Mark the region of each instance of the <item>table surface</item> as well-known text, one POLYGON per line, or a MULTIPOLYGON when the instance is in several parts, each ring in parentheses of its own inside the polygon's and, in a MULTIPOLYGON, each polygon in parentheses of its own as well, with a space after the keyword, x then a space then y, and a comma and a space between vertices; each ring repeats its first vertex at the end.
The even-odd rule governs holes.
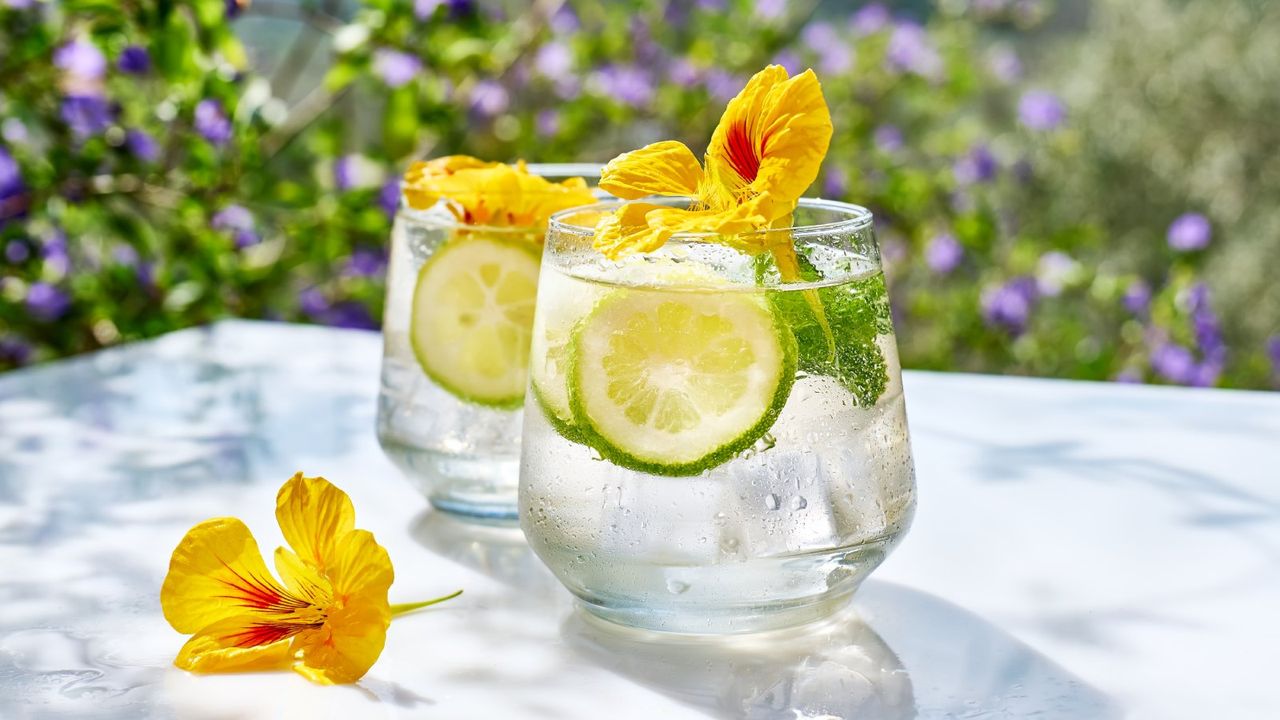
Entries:
POLYGON ((1280 507, 1280 394, 1157 388, 951 374, 906 373, 905 385, 919 479, 920 507, 912 531, 841 616, 807 629, 756 637, 691 641, 620 632, 585 619, 525 547, 518 530, 468 525, 432 512, 382 456, 372 432, 380 338, 371 333, 234 321, 0 376, 0 717, 231 717, 796 718, 1280 718, 1280 507), (465 588, 462 598, 395 621, 380 661, 357 686, 319 688, 290 673, 195 677, 169 664, 183 640, 161 617, 157 594, 173 547, 189 526, 214 515, 239 515, 267 549, 282 542, 272 515, 275 491, 296 470, 327 476, 354 497, 358 526, 374 531, 396 564, 393 603, 465 588))

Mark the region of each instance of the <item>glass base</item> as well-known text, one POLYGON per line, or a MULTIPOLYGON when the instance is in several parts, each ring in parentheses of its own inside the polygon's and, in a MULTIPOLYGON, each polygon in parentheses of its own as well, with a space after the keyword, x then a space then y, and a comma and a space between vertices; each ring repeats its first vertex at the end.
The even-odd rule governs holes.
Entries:
POLYGON ((783 602, 764 605, 750 605, 738 607, 719 607, 704 614, 696 615, 685 612, 664 612, 659 608, 630 605, 609 605, 597 604, 578 598, 578 606, 594 618, 625 627, 670 634, 687 635, 727 635, 765 632, 809 624, 825 618, 839 611, 848 604, 853 595, 853 590, 844 590, 840 592, 796 602, 783 602))
POLYGON ((403 474, 428 500, 435 509, 466 519, 510 525, 518 519, 517 496, 519 472, 519 457, 481 457, 447 454, 408 446, 392 440, 382 439, 383 450, 403 474))

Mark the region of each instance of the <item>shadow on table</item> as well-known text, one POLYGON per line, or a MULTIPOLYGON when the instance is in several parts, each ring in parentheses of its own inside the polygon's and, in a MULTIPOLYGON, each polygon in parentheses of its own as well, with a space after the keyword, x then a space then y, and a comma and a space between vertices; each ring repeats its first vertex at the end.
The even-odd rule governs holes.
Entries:
MULTIPOLYGON (((753 719, 825 717, 883 720, 973 717, 1035 717, 1045 720, 1111 720, 1122 715, 1105 695, 991 623, 943 599, 899 585, 869 579, 850 608, 825 621, 797 628, 745 636, 709 637, 680 636, 622 628, 575 610, 567 617, 560 632, 571 649, 593 663, 716 717, 753 719)), ((428 510, 413 521, 409 533, 426 548, 521 591, 523 598, 542 601, 540 613, 564 593, 528 547, 519 528, 471 524, 428 510)))
POLYGON ((558 582, 529 548, 519 527, 512 525, 493 525, 463 521, 444 513, 428 509, 418 515, 411 523, 409 533, 413 539, 434 553, 486 575, 504 584, 517 588, 527 597, 550 601, 560 592, 558 582))

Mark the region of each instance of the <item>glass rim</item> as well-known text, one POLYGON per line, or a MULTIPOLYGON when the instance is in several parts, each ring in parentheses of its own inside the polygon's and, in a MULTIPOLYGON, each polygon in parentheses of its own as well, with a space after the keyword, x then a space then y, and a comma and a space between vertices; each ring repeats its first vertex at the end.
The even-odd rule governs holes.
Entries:
MULTIPOLYGON (((775 228, 766 228, 731 234, 735 237, 765 236, 774 233, 788 232, 793 238, 824 236, 842 233, 857 233, 871 228, 874 223, 873 213, 866 207, 841 201, 818 198, 800 198, 796 208, 823 210, 846 216, 842 219, 826 222, 775 228)), ((644 202, 663 205, 675 205, 695 199, 687 196, 652 196, 633 200, 609 200, 588 205, 565 209, 552 214, 548 221, 548 233, 556 233, 586 237, 594 236, 596 227, 567 222, 568 216, 585 213, 613 211, 630 202, 644 202)), ((711 231, 675 232, 667 241, 701 241, 720 238, 727 234, 711 231)))

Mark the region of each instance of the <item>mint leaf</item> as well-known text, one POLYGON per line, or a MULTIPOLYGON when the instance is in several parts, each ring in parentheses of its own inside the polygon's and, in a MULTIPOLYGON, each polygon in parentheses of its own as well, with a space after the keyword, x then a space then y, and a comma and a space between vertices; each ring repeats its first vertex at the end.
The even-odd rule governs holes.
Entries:
POLYGON ((799 369, 809 373, 833 377, 855 395, 860 406, 871 407, 884 392, 888 382, 886 361, 876 341, 877 336, 893 332, 887 294, 882 273, 855 282, 809 290, 771 290, 768 294, 772 304, 797 341, 799 369), (809 299, 816 294, 835 342, 834 349, 809 299))

